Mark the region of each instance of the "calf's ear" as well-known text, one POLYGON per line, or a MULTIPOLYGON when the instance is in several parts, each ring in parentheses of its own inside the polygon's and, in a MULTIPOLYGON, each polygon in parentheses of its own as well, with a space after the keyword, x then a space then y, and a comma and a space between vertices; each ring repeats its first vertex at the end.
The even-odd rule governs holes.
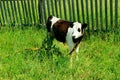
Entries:
POLYGON ((83 23, 82 26, 83 29, 87 27, 87 24, 85 23, 83 23))
POLYGON ((54 16, 50 15, 47 20, 46 27, 47 27, 47 31, 50 32, 50 30, 52 22, 50 21, 53 17, 54 16))
POLYGON ((52 22, 48 20, 46 24, 47 30, 49 33, 50 31, 50 30, 52 22))

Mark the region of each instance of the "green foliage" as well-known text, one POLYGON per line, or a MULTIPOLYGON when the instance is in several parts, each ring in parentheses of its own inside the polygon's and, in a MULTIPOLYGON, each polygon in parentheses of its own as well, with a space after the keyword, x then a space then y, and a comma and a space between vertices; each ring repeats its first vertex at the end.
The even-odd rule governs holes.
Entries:
POLYGON ((119 47, 120 41, 114 42, 114 34, 108 33, 101 38, 101 34, 96 35, 92 35, 89 40, 87 40, 83 39, 80 45, 79 59, 77 62, 75 58, 74 59, 72 68, 70 68, 70 57, 68 54, 68 48, 67 46, 60 43, 55 40, 54 39, 52 47, 51 45, 51 39, 50 38, 46 39, 46 31, 43 29, 38 30, 32 27, 30 27, 23 30, 17 29, 13 31, 9 29, 3 28, 0 31, 0 79, 3 80, 69 80, 67 79, 76 80, 119 80, 120 78, 120 45, 119 47), (37 51, 27 50, 24 49, 29 48, 34 48, 36 47, 40 47, 41 48, 37 51), (58 55, 59 53, 60 52, 63 54, 58 55))

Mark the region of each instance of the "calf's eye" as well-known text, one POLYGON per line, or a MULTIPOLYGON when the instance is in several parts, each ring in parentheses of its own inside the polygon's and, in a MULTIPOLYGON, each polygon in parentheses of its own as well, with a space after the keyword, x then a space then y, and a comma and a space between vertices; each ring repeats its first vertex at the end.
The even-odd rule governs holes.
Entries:
POLYGON ((80 32, 80 28, 78 28, 78 32, 80 32))

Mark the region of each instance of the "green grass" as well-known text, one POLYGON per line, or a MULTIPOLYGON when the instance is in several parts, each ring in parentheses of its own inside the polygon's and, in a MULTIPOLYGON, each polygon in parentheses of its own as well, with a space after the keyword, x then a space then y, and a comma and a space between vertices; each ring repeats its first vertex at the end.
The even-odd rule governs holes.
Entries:
POLYGON ((79 59, 77 62, 74 57, 74 59, 72 69, 70 66, 70 57, 67 52, 69 51, 67 46, 60 43, 55 40, 54 41, 54 45, 51 50, 47 52, 41 45, 43 45, 44 39, 46 35, 46 31, 42 29, 38 30, 32 27, 27 28, 29 29, 19 30, 21 29, 16 29, 13 31, 9 29, 3 28, 0 32, 0 80, 71 80, 120 80, 120 45, 119 47, 120 42, 114 42, 113 39, 114 36, 111 33, 108 38, 106 34, 104 41, 99 36, 91 36, 89 40, 87 40, 83 39, 80 45, 79 59), (39 51, 25 50, 26 49, 30 48, 34 48, 37 47, 42 47, 39 51), (62 52, 62 55, 56 55, 57 52, 58 54, 58 50, 62 52), (49 54, 53 52, 53 55, 49 54))

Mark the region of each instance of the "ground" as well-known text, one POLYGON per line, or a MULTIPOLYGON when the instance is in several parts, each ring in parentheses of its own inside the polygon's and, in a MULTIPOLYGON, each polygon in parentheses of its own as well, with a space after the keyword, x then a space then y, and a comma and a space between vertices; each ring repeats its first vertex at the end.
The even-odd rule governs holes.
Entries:
POLYGON ((109 37, 105 36, 103 40, 100 36, 102 35, 91 35, 89 39, 83 39, 80 45, 79 55, 79 59, 77 62, 74 57, 74 59, 72 69, 70 66, 70 56, 67 54, 69 50, 68 49, 67 45, 65 45, 54 40, 54 43, 50 50, 48 50, 44 49, 43 43, 45 39, 46 35, 46 31, 43 29, 38 30, 38 29, 31 27, 28 28, 23 30, 19 29, 15 29, 13 32, 11 29, 4 29, 0 30, 0 80, 57 80, 69 80, 67 79, 76 80, 120 80, 120 45, 119 47, 120 42, 118 41, 114 41, 114 37, 111 33, 109 37), (40 50, 36 51, 30 50, 26 50, 29 48, 41 48, 40 50), (62 54, 58 55, 57 56, 58 51, 62 52, 62 54))

